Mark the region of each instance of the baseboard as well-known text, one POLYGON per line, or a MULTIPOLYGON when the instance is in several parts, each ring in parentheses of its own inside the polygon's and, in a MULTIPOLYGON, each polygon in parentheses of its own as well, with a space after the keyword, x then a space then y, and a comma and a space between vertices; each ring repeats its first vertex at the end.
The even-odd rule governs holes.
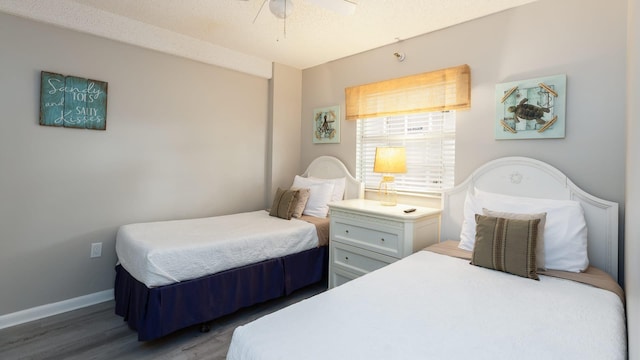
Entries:
POLYGON ((0 316, 0 329, 2 329, 36 320, 85 307, 114 299, 113 289, 103 291, 82 296, 54 303, 47 304, 0 316))

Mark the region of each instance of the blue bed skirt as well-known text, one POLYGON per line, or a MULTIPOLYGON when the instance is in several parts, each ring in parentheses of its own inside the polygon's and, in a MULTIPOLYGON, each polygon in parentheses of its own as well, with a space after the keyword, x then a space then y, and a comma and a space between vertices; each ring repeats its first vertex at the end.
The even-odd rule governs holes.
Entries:
POLYGON ((116 277, 114 291, 116 305, 115 311, 117 315, 124 317, 130 328, 137 331, 139 341, 149 341, 166 335, 183 328, 204 323, 234 312, 245 307, 290 294, 295 290, 327 279, 328 256, 327 245, 295 254, 254 264, 183 282, 154 288, 150 288, 135 279, 120 265, 116 266, 116 277))

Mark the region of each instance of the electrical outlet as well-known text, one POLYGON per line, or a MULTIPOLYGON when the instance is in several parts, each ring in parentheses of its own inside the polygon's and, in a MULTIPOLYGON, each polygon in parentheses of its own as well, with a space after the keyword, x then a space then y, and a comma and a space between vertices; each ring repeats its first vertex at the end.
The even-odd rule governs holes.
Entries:
POLYGON ((90 258, 94 258, 99 257, 101 256, 102 248, 102 244, 101 242, 99 243, 92 243, 91 245, 91 249, 90 258))

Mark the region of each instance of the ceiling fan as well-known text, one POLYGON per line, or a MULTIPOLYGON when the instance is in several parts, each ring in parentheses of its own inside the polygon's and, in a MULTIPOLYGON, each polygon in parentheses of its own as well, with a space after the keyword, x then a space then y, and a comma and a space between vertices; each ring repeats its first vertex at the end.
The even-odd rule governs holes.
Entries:
MULTIPOLYGON (((294 7, 292 0, 263 0, 260 8, 254 18, 252 23, 255 23, 258 17, 267 3, 269 3, 269 8, 271 13, 278 18, 283 19, 283 34, 286 39, 286 21, 293 11, 294 7)), ((308 2, 343 15, 350 15, 354 13, 357 4, 352 0, 304 0, 308 2)), ((245 2, 249 0, 241 0, 245 2)))
MULTIPOLYGON (((294 8, 293 0, 263 0, 262 4, 253 21, 255 23, 256 20, 261 13, 266 4, 269 3, 269 8, 271 13, 278 18, 286 20, 287 17, 290 16, 294 8)), ((349 15, 354 13, 357 4, 351 0, 305 0, 305 1, 343 15, 349 15)))

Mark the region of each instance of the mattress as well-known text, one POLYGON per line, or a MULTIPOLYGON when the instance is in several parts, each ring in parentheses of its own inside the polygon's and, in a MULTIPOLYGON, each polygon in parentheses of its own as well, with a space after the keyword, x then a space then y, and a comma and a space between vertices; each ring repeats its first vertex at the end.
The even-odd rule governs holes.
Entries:
POLYGON ((157 287, 216 273, 221 271, 287 255, 310 249, 318 246, 318 236, 315 225, 305 221, 296 219, 286 220, 271 216, 264 210, 208 218, 142 223, 120 226, 116 239, 116 251, 119 263, 136 279, 149 287, 157 287))
POLYGON ((612 292, 577 282, 544 275, 537 281, 471 265, 467 260, 427 251, 420 251, 406 258, 326 292, 268 315, 234 330, 227 360, 308 359, 581 359, 626 359, 626 331, 623 302, 612 292))

